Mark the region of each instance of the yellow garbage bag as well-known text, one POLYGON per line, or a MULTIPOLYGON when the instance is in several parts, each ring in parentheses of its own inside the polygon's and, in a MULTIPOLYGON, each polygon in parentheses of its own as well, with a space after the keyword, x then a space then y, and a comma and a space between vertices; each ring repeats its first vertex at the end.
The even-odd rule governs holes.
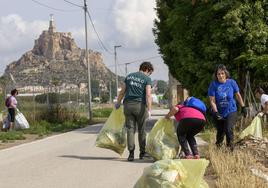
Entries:
POLYGON ((121 155, 123 154, 124 150, 126 147, 126 132, 124 126, 125 122, 125 118, 123 113, 123 109, 121 106, 118 110, 114 109, 105 123, 103 127, 97 137, 95 145, 98 147, 103 148, 110 149, 121 155))
POLYGON ((257 115, 252 121, 250 125, 247 128, 243 130, 239 136, 239 140, 240 138, 241 140, 245 137, 249 135, 253 135, 251 136, 262 138, 262 121, 260 115, 257 115))
POLYGON ((207 165, 208 167, 209 161, 205 159, 196 160, 196 159, 191 160, 181 159, 183 160, 177 159, 174 160, 169 159, 165 160, 161 160, 156 162, 150 166, 145 168, 142 176, 137 182, 133 188, 208 188, 208 184, 204 180, 203 178, 207 165))
POLYGON ((162 118, 157 121, 153 128, 150 132, 147 139, 146 150, 146 152, 156 160, 168 159, 172 159, 175 158, 178 152, 180 146, 176 135, 176 130, 173 121, 174 120, 162 118))

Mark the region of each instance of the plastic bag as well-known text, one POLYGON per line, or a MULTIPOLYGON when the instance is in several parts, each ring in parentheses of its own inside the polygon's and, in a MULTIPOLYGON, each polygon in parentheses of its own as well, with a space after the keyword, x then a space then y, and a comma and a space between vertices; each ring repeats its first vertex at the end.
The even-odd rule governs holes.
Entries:
POLYGON ((3 123, 2 130, 8 130, 10 127, 10 122, 8 116, 4 119, 3 123))
POLYGON ((203 178, 205 170, 208 165, 209 161, 205 159, 195 160, 178 160, 180 159, 173 160, 167 159, 169 160, 163 160, 155 162, 154 164, 150 166, 145 168, 142 176, 137 182, 133 188, 208 188, 207 184, 203 178))
POLYGON ((17 109, 17 114, 15 116, 15 129, 26 129, 30 128, 30 126, 24 115, 17 109))
POLYGON ((253 135, 251 136, 262 138, 262 121, 260 116, 258 114, 252 121, 250 125, 245 129, 243 130, 239 136, 239 140, 240 138, 241 140, 245 137, 249 135, 253 135))
POLYGON ((146 152, 156 160, 167 159, 171 159, 175 158, 178 152, 180 146, 176 135, 176 129, 174 125, 173 120, 169 119, 162 118, 157 121, 153 128, 150 132, 147 139, 146 150, 146 152))
POLYGON ((124 150, 126 147, 126 132, 124 126, 125 122, 125 118, 123 113, 123 109, 121 106, 118 110, 114 109, 105 123, 98 136, 97 137, 95 145, 98 147, 103 148, 110 149, 121 155, 123 154, 124 150))

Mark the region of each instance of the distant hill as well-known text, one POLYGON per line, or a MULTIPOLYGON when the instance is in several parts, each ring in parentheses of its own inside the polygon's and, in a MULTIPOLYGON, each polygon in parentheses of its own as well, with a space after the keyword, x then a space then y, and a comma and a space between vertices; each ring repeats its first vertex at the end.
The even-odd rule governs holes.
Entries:
MULTIPOLYGON (((57 80, 58 84, 62 85, 65 84, 76 84, 87 83, 87 68, 85 56, 86 52, 85 50, 78 47, 75 42, 70 33, 56 32, 53 17, 50 21, 49 29, 43 32, 35 42, 33 49, 23 54, 20 59, 11 63, 6 67, 4 76, 8 77, 13 76, 17 86, 24 87, 24 86, 35 85, 46 86, 57 80)), ((88 50, 91 72, 91 79, 96 80, 103 84, 108 85, 108 82, 115 79, 115 75, 104 65, 103 60, 100 53, 88 50)))

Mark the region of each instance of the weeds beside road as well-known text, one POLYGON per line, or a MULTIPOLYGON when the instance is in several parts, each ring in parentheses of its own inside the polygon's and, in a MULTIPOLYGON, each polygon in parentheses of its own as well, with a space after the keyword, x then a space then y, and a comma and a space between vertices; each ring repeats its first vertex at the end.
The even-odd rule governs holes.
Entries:
POLYGON ((202 152, 206 158, 210 160, 210 164, 205 174, 205 178, 208 182, 212 188, 216 187, 219 188, 226 188, 224 187, 232 188, 236 188, 240 187, 247 188, 263 188, 267 187, 267 182, 260 178, 254 175, 251 171, 252 168, 260 169, 267 173, 268 173, 268 167, 264 163, 260 163, 261 160, 253 153, 248 150, 243 150, 239 148, 239 146, 235 147, 234 153, 224 146, 220 147, 222 148, 217 148, 214 143, 215 143, 215 131, 211 130, 207 130, 200 135, 204 140, 210 143, 208 147, 202 148, 202 152))
POLYGON ((4 132, 0 132, 0 145, 3 145, 7 143, 14 142, 20 140, 25 140, 29 139, 30 140, 34 138, 37 139, 54 134, 61 133, 84 127, 88 125, 104 122, 112 111, 112 108, 101 108, 97 109, 93 109, 93 119, 90 123, 86 117, 80 114, 68 112, 64 110, 59 110, 58 112, 54 112, 55 117, 48 113, 46 114, 48 119, 55 119, 59 121, 53 122, 46 120, 33 121, 27 114, 26 117, 29 121, 30 125, 30 128, 25 130, 21 130, 4 132))

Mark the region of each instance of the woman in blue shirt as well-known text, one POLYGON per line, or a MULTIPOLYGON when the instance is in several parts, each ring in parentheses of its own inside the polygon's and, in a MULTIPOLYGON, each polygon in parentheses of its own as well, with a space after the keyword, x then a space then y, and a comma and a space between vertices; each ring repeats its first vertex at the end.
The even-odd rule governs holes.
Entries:
POLYGON ((224 65, 220 64, 215 70, 214 75, 214 81, 210 83, 209 89, 208 90, 208 94, 210 99, 210 103, 213 111, 217 131, 216 140, 216 145, 221 146, 224 139, 224 135, 226 135, 226 141, 231 150, 233 150, 233 127, 236 122, 237 113, 236 98, 238 102, 241 106, 243 115, 246 116, 247 112, 246 108, 239 91, 239 88, 235 80, 230 79, 230 75, 228 71, 224 65))

